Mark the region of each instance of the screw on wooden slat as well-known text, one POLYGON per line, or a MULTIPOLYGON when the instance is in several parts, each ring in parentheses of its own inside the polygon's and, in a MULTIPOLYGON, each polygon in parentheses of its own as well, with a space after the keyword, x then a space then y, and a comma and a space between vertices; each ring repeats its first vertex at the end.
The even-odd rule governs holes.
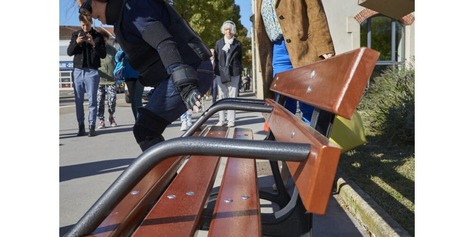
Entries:
POLYGON ((172 199, 176 198, 176 195, 172 194, 171 194, 167 196, 168 199, 172 199))
POLYGON ((251 197, 247 195, 242 195, 241 198, 245 200, 249 199, 251 197))
POLYGON ((230 203, 234 201, 230 198, 226 198, 225 201, 225 203, 230 203))
POLYGON ((186 191, 186 195, 191 196, 193 196, 195 193, 191 191, 187 192, 186 191))
POLYGON ((131 195, 135 195, 139 193, 139 191, 137 190, 133 190, 132 192, 131 190, 131 195))
MULTIPOLYGON (((279 79, 278 75, 274 80, 275 82, 279 80, 279 79)), ((277 85, 278 84, 274 83, 273 87, 276 87, 277 85)))

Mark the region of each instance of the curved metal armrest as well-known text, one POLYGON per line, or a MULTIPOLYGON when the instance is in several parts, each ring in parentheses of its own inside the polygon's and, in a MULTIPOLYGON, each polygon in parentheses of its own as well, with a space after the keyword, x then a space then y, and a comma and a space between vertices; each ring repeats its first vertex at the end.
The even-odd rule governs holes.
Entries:
POLYGON ((218 101, 215 103, 202 114, 197 121, 193 124, 191 128, 186 131, 181 137, 186 137, 190 136, 195 133, 197 129, 201 127, 211 116, 218 112, 222 110, 236 110, 254 112, 262 112, 269 113, 272 111, 273 107, 266 105, 264 100, 247 99, 235 98, 227 98, 218 101))

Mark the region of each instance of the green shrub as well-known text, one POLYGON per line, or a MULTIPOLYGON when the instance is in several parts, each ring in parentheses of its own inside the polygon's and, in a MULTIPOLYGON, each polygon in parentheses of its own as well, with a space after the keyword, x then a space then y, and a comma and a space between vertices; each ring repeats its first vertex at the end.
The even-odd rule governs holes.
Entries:
POLYGON ((415 83, 414 72, 414 68, 410 65, 406 67, 394 68, 389 67, 379 76, 372 79, 369 87, 360 104, 359 109, 362 113, 365 121, 364 124, 366 130, 375 135, 379 135, 388 142, 395 144, 401 144, 414 145, 414 87, 415 83))

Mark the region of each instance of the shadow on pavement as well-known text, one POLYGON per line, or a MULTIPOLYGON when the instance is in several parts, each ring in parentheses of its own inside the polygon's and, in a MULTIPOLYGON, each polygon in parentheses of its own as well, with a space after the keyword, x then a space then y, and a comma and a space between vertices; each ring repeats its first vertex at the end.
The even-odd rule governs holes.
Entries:
POLYGON ((64 236, 69 230, 70 229, 76 224, 73 224, 71 225, 60 227, 59 232, 59 236, 64 236))
POLYGON ((60 182, 78 178, 90 176, 112 172, 125 170, 128 166, 135 158, 128 158, 126 159, 121 159, 107 160, 95 162, 65 166, 60 167, 60 182))
MULTIPOLYGON (((97 136, 113 133, 126 132, 131 132, 133 129, 133 124, 122 124, 124 125, 119 125, 116 127, 108 127, 101 129, 96 129, 97 136)), ((61 133, 60 131, 59 138, 61 139, 74 138, 78 137, 77 136, 78 129, 75 129, 71 132, 65 133, 61 133)), ((90 129, 86 128, 86 132, 88 135, 89 130, 90 129)), ((64 131, 65 130, 61 131, 64 132, 64 131)))

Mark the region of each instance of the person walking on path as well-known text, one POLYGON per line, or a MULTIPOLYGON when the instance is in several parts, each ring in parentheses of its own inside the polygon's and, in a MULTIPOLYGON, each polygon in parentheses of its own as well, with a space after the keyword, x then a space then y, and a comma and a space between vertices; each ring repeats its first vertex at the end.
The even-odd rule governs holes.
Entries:
POLYGON ((67 49, 67 53, 69 56, 73 56, 73 70, 72 77, 74 90, 75 100, 76 116, 79 128, 77 135, 82 136, 86 135, 84 120, 85 120, 84 109, 83 105, 84 101, 84 94, 87 93, 88 97, 88 107, 89 115, 88 119, 89 129, 89 136, 96 136, 95 128, 97 113, 97 94, 99 82, 99 76, 98 69, 101 64, 100 59, 106 57, 105 41, 102 35, 92 28, 92 20, 90 17, 80 14, 79 19, 81 25, 81 29, 72 33, 71 39, 67 49))
POLYGON ((101 60, 101 67, 97 70, 99 70, 100 79, 99 86, 97 94, 98 104, 98 112, 97 117, 99 118, 99 122, 98 129, 106 128, 105 121, 105 108, 106 94, 107 96, 107 101, 109 117, 108 116, 108 121, 111 127, 116 127, 117 125, 114 116, 116 105, 117 95, 116 97, 117 89, 117 83, 113 73, 114 69, 116 65, 115 61, 115 57, 117 50, 111 44, 107 43, 110 37, 109 33, 105 29, 99 28, 98 32, 102 34, 106 43, 106 57, 101 60))
MULTIPOLYGON (((215 77, 214 77, 211 89, 212 99, 212 103, 214 104, 217 100, 218 92, 217 83, 215 77)), ((211 53, 211 59, 210 57, 213 66, 213 70, 214 70, 215 64, 215 49, 213 48, 210 49, 211 53)))
MULTIPOLYGON (((216 80, 218 88, 219 99, 228 98, 233 98, 237 97, 238 93, 242 68, 242 47, 241 42, 234 37, 236 33, 236 27, 233 21, 225 21, 221 27, 221 33, 225 36, 216 41, 214 52, 215 50, 215 63, 214 71, 216 75, 216 80)), ((235 126, 235 110, 228 110, 227 115, 228 127, 232 127, 235 126)), ((216 126, 223 126, 225 123, 225 111, 219 111, 219 120, 216 126)))
POLYGON ((242 81, 243 85, 242 84, 243 90, 244 92, 250 89, 250 77, 248 74, 244 76, 242 81))
POLYGON ((140 83, 138 79, 139 75, 139 72, 132 68, 129 62, 129 58, 127 54, 120 48, 115 56, 115 60, 117 64, 120 61, 122 61, 124 67, 122 75, 126 84, 131 104, 131 109, 133 114, 136 122, 138 120, 139 112, 138 108, 140 108, 143 106, 142 97, 144 89, 144 86, 140 83))
POLYGON ((134 136, 142 151, 164 140, 162 133, 173 122, 189 109, 199 112, 201 105, 201 97, 211 86, 213 77, 212 66, 210 59, 210 51, 201 39, 172 6, 162 0, 77 0, 82 4, 80 10, 81 14, 89 15, 105 24, 114 26, 115 35, 121 47, 128 54, 130 65, 140 73, 139 81, 145 86, 154 86, 155 88, 146 106, 139 108, 140 113, 133 129, 134 136))

